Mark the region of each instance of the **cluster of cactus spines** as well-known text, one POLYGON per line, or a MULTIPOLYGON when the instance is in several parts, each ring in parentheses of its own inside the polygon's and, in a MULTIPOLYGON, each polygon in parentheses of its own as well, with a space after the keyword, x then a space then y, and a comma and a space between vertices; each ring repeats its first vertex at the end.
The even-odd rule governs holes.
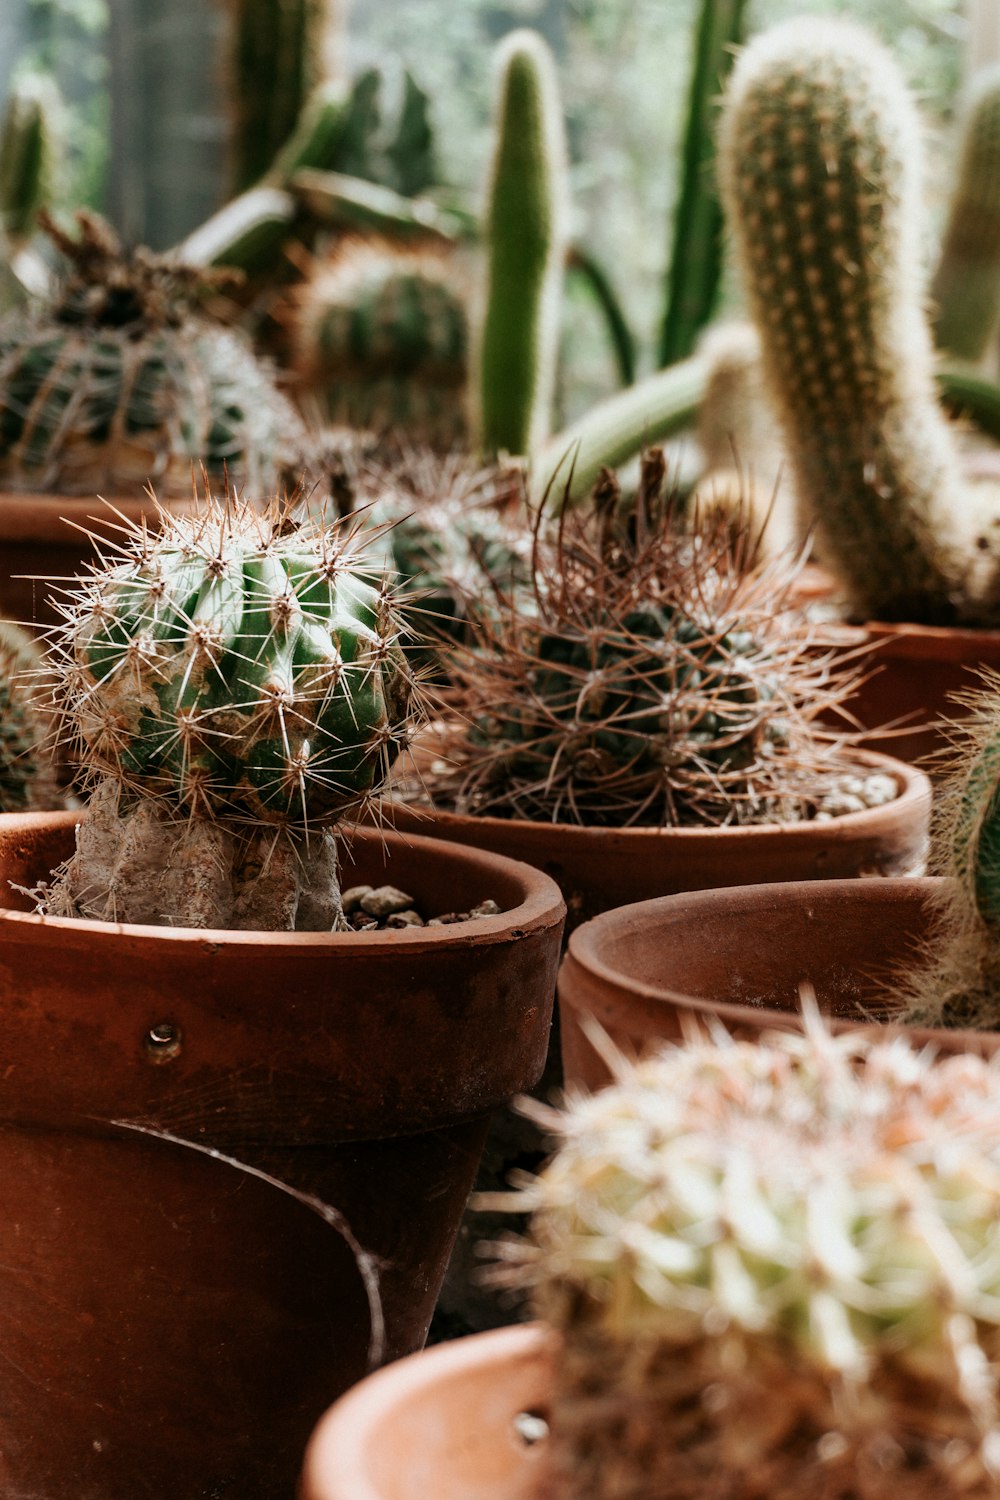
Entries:
POLYGON ((348 237, 295 291, 291 320, 293 361, 302 382, 319 393, 331 421, 378 431, 401 429, 413 440, 447 448, 463 441, 465 434, 464 393, 467 376, 468 321, 461 276, 453 257, 430 247, 399 247, 377 238, 348 237))
POLYGON ((567 159, 563 117, 554 62, 546 43, 534 32, 523 30, 511 34, 501 46, 493 151, 486 194, 483 283, 476 353, 476 387, 473 393, 473 426, 484 454, 527 455, 549 432, 554 392, 562 284, 568 237, 567 159))
POLYGON ((840 742, 818 726, 819 715, 847 692, 850 675, 836 670, 830 653, 816 655, 810 628, 789 629, 784 603, 797 568, 786 560, 754 570, 748 536, 721 524, 685 535, 669 505, 650 517, 638 501, 626 528, 607 510, 595 519, 567 515, 553 541, 538 533, 533 560, 533 592, 470 602, 476 645, 444 651, 449 697, 463 728, 451 748, 450 764, 426 782, 433 798, 466 811, 557 822, 615 826, 781 821, 811 816, 833 777, 845 771, 840 742))
POLYGON ((300 900, 316 908, 317 865, 333 881, 335 862, 324 830, 376 794, 407 734, 414 703, 414 677, 405 652, 395 587, 380 571, 359 526, 335 528, 295 518, 289 504, 274 503, 265 513, 229 493, 220 501, 208 496, 196 517, 159 516, 163 528, 154 537, 142 529, 64 605, 65 623, 57 629, 59 700, 76 757, 99 786, 73 859, 49 899, 49 909, 134 921, 134 902, 161 907, 161 919, 174 925, 292 927, 300 900), (139 892, 139 867, 145 869, 156 895, 139 892))
POLYGON ((916 1024, 989 1030, 1000 1030, 1000 676, 982 669, 985 688, 960 696, 967 714, 952 726, 951 766, 939 789, 932 842, 931 869, 949 879, 938 905, 934 927, 917 962, 900 979, 898 998, 907 1020, 916 1024))
POLYGON ((958 452, 935 396, 932 343, 921 303, 920 122, 892 58, 868 32, 844 21, 802 19, 784 23, 749 44, 734 68, 722 117, 718 155, 724 201, 733 230, 752 314, 760 332, 766 374, 781 418, 795 489, 816 518, 817 544, 841 576, 857 615, 940 623, 996 615, 996 599, 979 602, 965 597, 979 520, 961 476, 958 452))
POLYGON ((27 239, 34 231, 39 210, 49 203, 54 190, 59 150, 59 118, 62 102, 52 80, 40 74, 30 74, 14 81, 8 99, 0 131, 0 228, 10 243, 16 244, 27 239))
POLYGON ((41 704, 44 671, 41 650, 34 640, 12 622, 0 621, 0 813, 51 810, 62 804, 53 749, 53 722, 50 714, 41 704))
POLYGON ((1000 1261, 995 1250, 1000 1208, 1000 1064, 969 1055, 936 1060, 903 1038, 856 1032, 834 1037, 808 1008, 802 1033, 775 1033, 756 1043, 697 1038, 632 1067, 619 1060, 616 1085, 557 1111, 536 1109, 559 1149, 540 1176, 494 1205, 534 1213, 528 1240, 503 1244, 495 1279, 532 1290, 535 1309, 556 1331, 545 1493, 558 1500, 683 1500, 706 1494, 721 1500, 884 1500, 988 1500, 1000 1486, 1000 1261))
POLYGON ((939 260, 930 286, 936 341, 940 349, 959 358, 977 362, 994 338, 1000 318, 1000 67, 992 67, 974 78, 963 120, 959 156, 939 260))
POLYGON ((80 214, 78 240, 47 227, 71 266, 54 303, 0 322, 0 480, 6 489, 67 494, 140 496, 151 479, 164 498, 190 493, 192 464, 202 465, 211 477, 229 476, 258 490, 272 487, 299 462, 303 437, 300 420, 241 337, 197 310, 207 274, 140 250, 126 256, 109 228, 91 215, 80 214))

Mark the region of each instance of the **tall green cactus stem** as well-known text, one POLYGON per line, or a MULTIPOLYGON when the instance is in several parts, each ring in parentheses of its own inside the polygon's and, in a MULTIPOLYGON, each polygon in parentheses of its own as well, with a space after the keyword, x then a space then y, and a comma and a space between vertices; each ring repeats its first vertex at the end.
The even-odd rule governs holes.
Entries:
POLYGON ((59 152, 59 117, 62 105, 58 91, 50 78, 33 73, 16 80, 9 96, 0 132, 0 227, 9 241, 15 244, 29 238, 34 231, 39 210, 50 202, 59 152))
POLYGON ((751 311, 760 331, 765 369, 782 420, 795 488, 816 519, 818 545, 842 576, 856 614, 945 624, 976 609, 963 595, 976 524, 962 483, 955 444, 935 399, 931 342, 920 304, 919 120, 891 57, 868 32, 847 23, 812 19, 787 22, 749 44, 735 67, 723 113, 718 150, 723 196, 737 245, 751 311))
MULTIPOLYGON (((124 545, 122 558, 91 578, 69 602, 59 639, 62 707, 82 762, 98 782, 99 793, 74 855, 50 897, 50 908, 122 920, 157 920, 148 909, 159 901, 171 925, 294 927, 301 898, 316 906, 316 879, 334 881, 335 863, 323 830, 364 805, 381 784, 407 733, 413 687, 392 585, 382 577, 359 529, 334 531, 320 521, 295 523, 288 508, 276 503, 265 513, 229 494, 221 501, 208 497, 197 518, 161 517, 164 527, 155 538, 139 532, 124 545)), ((329 884, 325 909, 336 915, 336 886, 329 884)))
POLYGON ((936 341, 941 349, 961 359, 978 360, 990 344, 1000 321, 1000 66, 988 69, 974 79, 964 115, 957 171, 939 259, 931 287, 936 341))
POLYGON ((533 506, 546 505, 553 510, 587 501, 603 469, 617 467, 638 455, 642 448, 661 441, 692 423, 707 388, 708 364, 702 355, 694 355, 597 404, 576 423, 548 440, 532 457, 530 476, 530 496, 533 506))
POLYGON ((224 471, 254 489, 268 488, 298 470, 304 433, 298 417, 242 339, 202 313, 197 305, 212 277, 141 250, 127 256, 107 226, 92 216, 81 214, 77 241, 49 227, 50 234, 70 264, 53 304, 5 318, 0 325, 0 484, 17 491, 140 497, 152 478, 166 497, 190 494, 192 465, 203 464, 211 476, 221 478, 224 471))
POLYGON ((42 653, 37 643, 22 630, 10 622, 0 621, 0 813, 54 810, 62 805, 53 752, 53 726, 49 715, 40 703, 42 692, 42 653))
POLYGON ((548 434, 554 389, 562 282, 568 235, 567 161, 563 119, 554 62, 546 44, 532 31, 517 31, 506 39, 499 53, 499 80, 492 160, 486 197, 485 256, 482 323, 478 333, 474 426, 483 453, 528 454, 548 434))
POLYGON ((975 1055, 936 1059, 903 1039, 861 1033, 831 1036, 813 1010, 806 1010, 804 1034, 772 1033, 758 1043, 699 1038, 632 1067, 619 1060, 617 1085, 573 1102, 566 1113, 532 1109, 560 1144, 554 1159, 521 1193, 497 1196, 493 1206, 533 1213, 529 1241, 507 1243, 495 1279, 532 1290, 535 1309, 554 1330, 544 1493, 553 1500, 762 1500, 885 1500, 989 1500, 998 1493, 1000 1290, 995 1243, 1000 1203, 1000 1067, 975 1055))
POLYGON ((714 161, 714 130, 719 94, 732 65, 735 48, 743 41, 746 0, 703 0, 695 41, 695 52, 683 146, 683 172, 675 213, 671 257, 667 277, 667 298, 660 344, 660 364, 664 367, 692 354, 698 337, 713 313, 721 277, 723 218, 715 184, 714 161))

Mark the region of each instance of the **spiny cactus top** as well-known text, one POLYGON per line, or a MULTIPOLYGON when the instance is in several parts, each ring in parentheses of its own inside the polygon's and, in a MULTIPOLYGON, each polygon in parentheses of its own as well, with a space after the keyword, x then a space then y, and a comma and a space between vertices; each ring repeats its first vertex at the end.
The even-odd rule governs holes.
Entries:
POLYGON ((773 1034, 760 1044, 702 1039, 631 1068, 621 1061, 617 1086, 572 1102, 566 1114, 541 1111, 560 1148, 541 1176, 505 1203, 534 1215, 529 1242, 508 1244, 499 1278, 532 1288, 536 1310, 560 1333, 550 1437, 554 1500, 679 1500, 704 1495, 717 1500, 886 1500, 987 1500, 1000 1486, 997 1361, 1000 1356, 1000 1063, 959 1055, 938 1063, 899 1036, 831 1035, 808 1010, 803 1034, 773 1034))
POLYGON ((783 606, 796 569, 785 562, 755 572, 749 565, 749 543, 720 522, 687 535, 669 509, 629 537, 606 519, 565 518, 556 540, 536 539, 533 589, 468 603, 476 625, 474 646, 444 652, 457 718, 467 726, 451 749, 452 769, 429 777, 426 788, 435 799, 467 811, 583 825, 658 826, 792 820, 813 815, 832 779, 845 772, 845 761, 818 725, 819 713, 847 691, 846 677, 831 670, 831 657, 814 654, 810 629, 783 606))
POLYGON ((11 315, 0 322, 0 485, 11 490, 140 497, 151 480, 163 498, 191 493, 193 464, 259 491, 273 486, 300 462, 303 432, 298 418, 243 340, 196 309, 206 274, 140 250, 126 256, 106 224, 81 213, 79 241, 48 228, 71 266, 54 305, 11 315))
POLYGON ((816 517, 818 543, 845 583, 858 616, 938 622, 994 618, 998 601, 967 599, 967 574, 982 528, 969 489, 963 484, 953 438, 935 400, 931 341, 921 302, 920 122, 891 56, 864 30, 840 21, 801 19, 774 28, 748 45, 734 69, 721 120, 719 159, 721 183, 751 310, 761 334, 765 371, 781 417, 797 494, 816 517))
POLYGON ((87 765, 110 773, 133 792, 162 799, 184 814, 306 827, 335 820, 378 788, 405 737, 412 685, 391 583, 378 576, 359 531, 330 531, 317 522, 299 525, 278 505, 265 515, 232 497, 223 502, 208 500, 198 517, 166 519, 159 535, 138 534, 125 546, 125 557, 82 584, 79 595, 66 605, 61 667, 65 711, 87 765))

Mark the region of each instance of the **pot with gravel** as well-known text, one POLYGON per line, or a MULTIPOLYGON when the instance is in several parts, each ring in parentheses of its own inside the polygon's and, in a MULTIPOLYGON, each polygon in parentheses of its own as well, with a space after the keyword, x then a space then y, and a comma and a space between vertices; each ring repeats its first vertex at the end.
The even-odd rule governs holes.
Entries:
POLYGON ((83 584, 57 648, 58 698, 91 787, 85 813, 11 815, 0 828, 0 875, 11 894, 2 913, 8 1079, 0 1135, 8 1208, 2 1230, 8 1350, 0 1423, 0 1488, 13 1494, 166 1497, 229 1492, 256 1500, 291 1491, 304 1438, 324 1405, 372 1365, 421 1345, 493 1108, 537 1079, 544 1059, 564 907, 551 880, 515 862, 441 843, 340 826, 374 794, 412 724, 416 704, 404 613, 355 532, 298 524, 285 506, 256 507, 206 498, 197 519, 161 516, 160 535, 136 534, 121 561, 83 584))

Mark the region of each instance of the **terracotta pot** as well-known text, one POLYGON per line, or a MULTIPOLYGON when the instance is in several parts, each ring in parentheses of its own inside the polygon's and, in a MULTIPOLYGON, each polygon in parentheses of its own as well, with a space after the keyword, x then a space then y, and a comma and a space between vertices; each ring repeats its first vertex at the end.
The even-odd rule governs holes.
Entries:
POLYGON ((326 1415, 309 1443, 303 1472, 301 1500, 541 1500, 545 1443, 530 1443, 518 1432, 517 1417, 545 1407, 551 1378, 551 1338, 539 1324, 473 1336, 402 1361, 362 1382, 326 1415))
MULTIPOLYGON (((484 853, 369 831, 358 835, 346 857, 345 879, 399 884, 432 911, 492 895, 504 914, 455 927, 354 934, 269 934, 193 931, 42 918, 18 909, 0 911, 4 1087, 0 1104, 0 1338, 0 1491, 7 1500, 163 1500, 213 1495, 265 1500, 291 1493, 304 1442, 321 1411, 375 1360, 406 1354, 422 1343, 493 1108, 537 1079, 544 1061, 563 914, 558 888, 532 869, 484 853)), ((73 814, 0 819, 0 881, 31 886, 70 850, 73 814)))
MULTIPOLYGON (((156 510, 148 499, 115 499, 109 503, 97 498, 68 497, 59 495, 0 493, 0 617, 45 628, 61 618, 49 599, 54 594, 58 597, 59 582, 85 574, 88 563, 96 562, 98 553, 89 531, 113 544, 124 521, 135 523, 145 520, 152 529, 156 528, 156 510)), ((170 509, 183 513, 191 509, 192 501, 170 501, 170 509)))
MULTIPOLYGON (((885 997, 894 975, 916 954, 930 931, 939 879, 796 882, 690 893, 636 904, 606 913, 573 933, 558 981, 565 1080, 592 1089, 610 1082, 610 1069, 585 1029, 594 1020, 626 1056, 642 1055, 664 1042, 681 1040, 685 1020, 718 1018, 736 1035, 756 1037, 763 1028, 798 1025, 799 987, 805 981, 814 987, 820 1006, 838 1029, 891 1019, 885 997)), ((911 1035, 942 1050, 995 1050, 1000 1034, 911 1029, 911 1035)))
POLYGON ((930 783, 922 772, 884 756, 859 751, 856 758, 866 767, 894 775, 901 793, 892 803, 825 822, 721 828, 649 829, 595 829, 484 816, 466 817, 392 802, 387 816, 398 831, 423 833, 504 854, 533 864, 556 879, 567 901, 569 930, 601 912, 625 904, 675 892, 778 880, 805 880, 862 876, 900 876, 921 874, 925 866, 931 799, 930 783))

